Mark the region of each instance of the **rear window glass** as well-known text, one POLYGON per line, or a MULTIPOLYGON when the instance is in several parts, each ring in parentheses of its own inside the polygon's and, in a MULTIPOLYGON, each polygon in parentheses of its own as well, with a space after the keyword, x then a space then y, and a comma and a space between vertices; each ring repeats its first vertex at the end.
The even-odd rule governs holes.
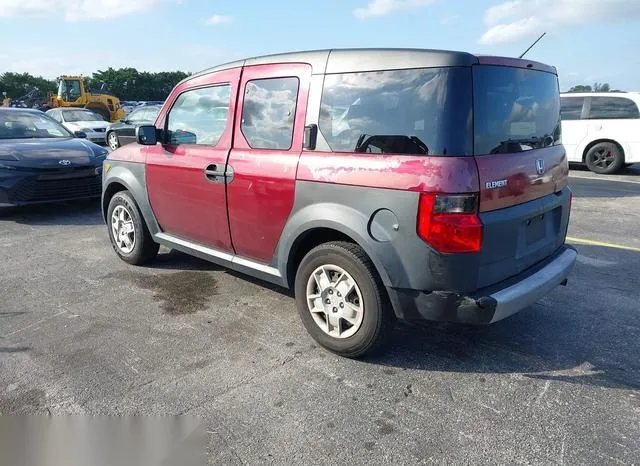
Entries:
POLYGON ((561 97, 561 118, 566 121, 573 120, 580 120, 582 113, 584 101, 584 97, 561 97))
POLYGON ((626 98, 618 97, 606 97, 591 97, 591 103, 589 117, 591 119, 635 119, 640 118, 638 108, 634 101, 626 98))
POLYGON ((326 75, 322 97, 319 129, 333 152, 350 152, 431 155, 470 155, 472 151, 471 132, 471 72, 469 68, 432 68, 326 75))
POLYGON ((560 118, 560 101, 557 75, 541 71, 499 66, 473 66, 474 92, 474 151, 475 155, 520 152, 560 144, 561 131, 560 118))

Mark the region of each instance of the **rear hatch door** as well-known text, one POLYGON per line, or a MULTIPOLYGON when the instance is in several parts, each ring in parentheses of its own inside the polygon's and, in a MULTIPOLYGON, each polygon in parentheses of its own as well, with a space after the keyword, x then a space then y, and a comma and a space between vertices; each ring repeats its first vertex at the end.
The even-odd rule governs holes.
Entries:
POLYGON ((568 164, 564 148, 561 144, 560 105, 557 76, 551 69, 515 59, 510 62, 490 62, 474 66, 474 154, 478 169, 480 185, 480 216, 484 226, 484 236, 478 287, 485 287, 514 276, 549 257, 564 244, 569 211, 569 191, 564 189, 568 183, 568 164))

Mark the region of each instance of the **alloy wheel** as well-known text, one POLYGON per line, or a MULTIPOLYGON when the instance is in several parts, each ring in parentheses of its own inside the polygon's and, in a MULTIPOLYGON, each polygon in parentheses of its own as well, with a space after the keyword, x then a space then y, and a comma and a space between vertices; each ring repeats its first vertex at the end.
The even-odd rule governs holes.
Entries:
POLYGON ((361 327, 364 315, 364 306, 361 292, 356 282, 348 272, 336 265, 328 264, 316 268, 307 281, 306 296, 308 308, 315 322, 321 330, 332 337, 340 339, 348 338, 354 335, 361 327))
POLYGON ((111 224, 113 237, 116 245, 121 252, 125 254, 129 254, 134 250, 136 239, 136 235, 134 223, 129 211, 124 205, 117 205, 113 211, 111 218, 111 224))

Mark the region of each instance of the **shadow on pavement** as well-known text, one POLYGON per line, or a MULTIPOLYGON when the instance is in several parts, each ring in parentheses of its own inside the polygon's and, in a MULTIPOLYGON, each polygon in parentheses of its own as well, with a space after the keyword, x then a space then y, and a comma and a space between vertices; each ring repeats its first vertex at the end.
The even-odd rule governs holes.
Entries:
POLYGON ((176 250, 170 250, 166 252, 162 250, 155 260, 146 266, 147 269, 151 269, 183 271, 219 271, 235 277, 289 297, 293 297, 293 293, 286 289, 235 271, 219 266, 214 263, 186 254, 176 250))
POLYGON ((607 182, 606 178, 593 180, 584 178, 570 178, 569 185, 575 198, 609 198, 632 197, 636 197, 640 196, 640 185, 622 180, 617 180, 613 182, 607 182))
POLYGON ((100 202, 97 198, 90 200, 72 201, 66 202, 35 205, 10 208, 0 211, 0 221, 12 221, 21 224, 36 226, 40 225, 44 226, 65 225, 95 225, 104 224, 100 211, 100 202))
POLYGON ((594 246, 579 246, 580 253, 608 258, 604 265, 577 264, 566 288, 561 287, 551 296, 540 301, 534 306, 500 322, 484 327, 476 327, 428 322, 412 325, 404 324, 399 326, 386 350, 365 361, 374 364, 431 371, 478 373, 518 373, 530 378, 621 389, 640 389, 640 326, 637 316, 637 275, 640 271, 640 254, 627 251, 620 251, 594 246))

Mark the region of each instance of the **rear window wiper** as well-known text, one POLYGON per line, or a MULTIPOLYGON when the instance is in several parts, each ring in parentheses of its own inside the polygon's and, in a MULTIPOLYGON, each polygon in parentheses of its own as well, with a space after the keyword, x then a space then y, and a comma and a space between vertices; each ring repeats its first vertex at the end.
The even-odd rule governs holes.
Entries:
MULTIPOLYGON (((553 138, 550 134, 546 134, 541 137, 534 136, 527 138, 511 138, 504 141, 501 141, 499 145, 493 148, 490 152, 491 154, 502 153, 508 152, 512 152, 511 148, 513 144, 522 145, 529 145, 535 148, 539 148, 546 147, 553 144, 553 138)), ((521 149, 518 151, 522 151, 521 149)))

